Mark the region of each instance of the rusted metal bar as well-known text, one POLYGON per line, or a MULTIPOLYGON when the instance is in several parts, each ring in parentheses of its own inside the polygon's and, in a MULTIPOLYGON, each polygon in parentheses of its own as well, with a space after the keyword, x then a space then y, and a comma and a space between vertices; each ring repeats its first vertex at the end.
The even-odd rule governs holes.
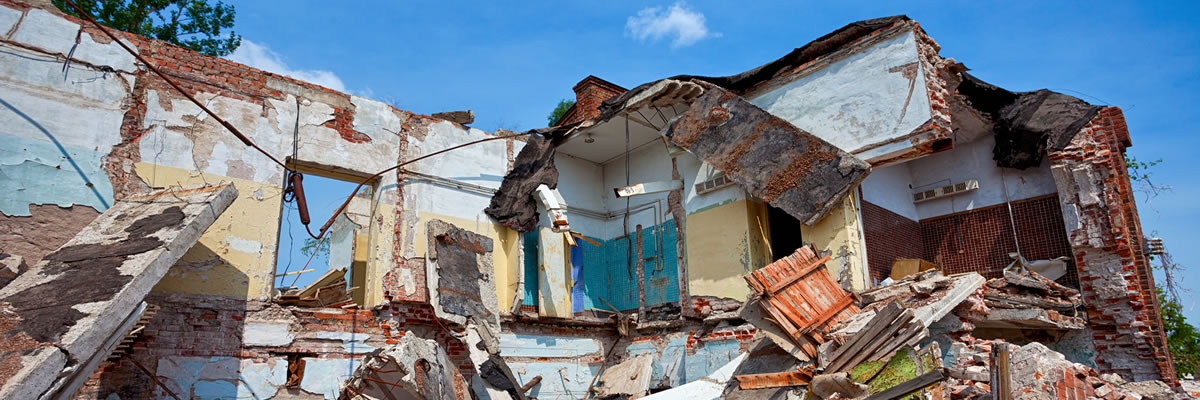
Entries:
POLYGON ((741 375, 733 377, 739 382, 739 388, 745 390, 807 385, 811 382, 812 374, 805 371, 790 371, 787 372, 741 375))
POLYGON ((519 389, 522 392, 527 392, 542 381, 542 376, 538 375, 533 378, 519 389))

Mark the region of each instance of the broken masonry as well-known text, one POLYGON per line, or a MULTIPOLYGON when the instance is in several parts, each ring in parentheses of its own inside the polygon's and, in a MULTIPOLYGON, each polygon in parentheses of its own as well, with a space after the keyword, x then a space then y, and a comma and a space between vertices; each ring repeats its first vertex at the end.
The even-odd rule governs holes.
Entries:
POLYGON ((1120 110, 1046 90, 1012 91, 987 84, 950 57, 911 18, 896 16, 853 22, 752 70, 725 77, 678 75, 627 89, 592 75, 575 84, 576 102, 556 126, 519 133, 475 130, 473 110, 423 115, 130 34, 104 30, 51 7, 0 1, 5 93, 6 142, 19 149, 0 163, 0 221, 0 328, 12 338, 0 354, 0 396, 18 398, 539 398, 769 398, 812 395, 824 398, 1040 398, 1047 392, 1085 398, 1168 398, 1197 384, 1177 380, 1166 344, 1144 237, 1123 162, 1132 138, 1120 110), (297 172, 359 184, 320 236, 331 247, 327 265, 288 263, 284 223, 295 218, 283 180, 297 172), (35 61, 70 57, 72 74, 105 76, 86 86, 63 84, 60 65, 35 61), (284 277, 312 282, 296 288, 281 285, 284 277))

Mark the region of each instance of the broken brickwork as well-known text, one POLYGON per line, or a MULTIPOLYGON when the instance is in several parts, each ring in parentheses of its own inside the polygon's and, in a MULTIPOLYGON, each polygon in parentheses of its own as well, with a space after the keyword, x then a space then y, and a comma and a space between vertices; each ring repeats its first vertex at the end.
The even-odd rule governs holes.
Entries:
POLYGON ((1131 381, 1154 380, 1175 381, 1175 373, 1162 330, 1161 314, 1149 263, 1144 252, 1143 237, 1123 151, 1132 144, 1122 112, 1118 107, 1107 107, 1077 134, 1064 149, 1049 154, 1057 185, 1066 227, 1074 254, 1088 316, 1088 324, 1093 329, 1099 370, 1106 373, 1117 373, 1131 381))
POLYGON ((573 87, 576 97, 575 103, 561 119, 557 125, 568 125, 599 116, 600 112, 598 108, 603 101, 611 97, 624 93, 626 89, 605 80, 590 75, 582 80, 573 87))

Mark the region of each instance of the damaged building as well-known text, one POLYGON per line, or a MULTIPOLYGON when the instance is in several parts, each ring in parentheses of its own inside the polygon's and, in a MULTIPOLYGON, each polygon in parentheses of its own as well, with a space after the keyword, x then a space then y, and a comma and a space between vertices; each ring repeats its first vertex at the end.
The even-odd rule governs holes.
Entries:
POLYGON ((938 398, 975 398, 1010 387, 1003 397, 1036 398, 1038 386, 1105 398, 1146 392, 1131 382, 1159 382, 1170 391, 1180 386, 1167 350, 1154 284, 1123 154, 1132 142, 1121 111, 1050 91, 1013 92, 987 84, 940 50, 915 21, 901 15, 852 23, 755 69, 725 77, 678 75, 627 89, 590 75, 574 87, 578 100, 557 126, 523 133, 475 130, 471 111, 423 115, 131 34, 111 33, 54 9, 0 0, 0 117, 8 145, 0 150, 0 256, 4 269, 0 398, 519 398, 779 398, 808 391, 822 397, 898 398, 918 390, 938 398), (298 173, 362 184, 332 216, 313 214, 311 229, 330 242, 330 269, 305 288, 280 285, 281 224, 304 194, 293 182, 298 173))

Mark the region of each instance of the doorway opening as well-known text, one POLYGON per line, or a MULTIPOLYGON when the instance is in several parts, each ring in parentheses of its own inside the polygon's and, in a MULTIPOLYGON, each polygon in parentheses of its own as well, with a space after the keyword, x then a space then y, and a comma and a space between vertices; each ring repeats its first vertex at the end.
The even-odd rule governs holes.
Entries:
POLYGON ((801 231, 802 223, 781 209, 768 205, 768 221, 770 237, 770 248, 773 261, 793 253, 804 244, 801 231))

